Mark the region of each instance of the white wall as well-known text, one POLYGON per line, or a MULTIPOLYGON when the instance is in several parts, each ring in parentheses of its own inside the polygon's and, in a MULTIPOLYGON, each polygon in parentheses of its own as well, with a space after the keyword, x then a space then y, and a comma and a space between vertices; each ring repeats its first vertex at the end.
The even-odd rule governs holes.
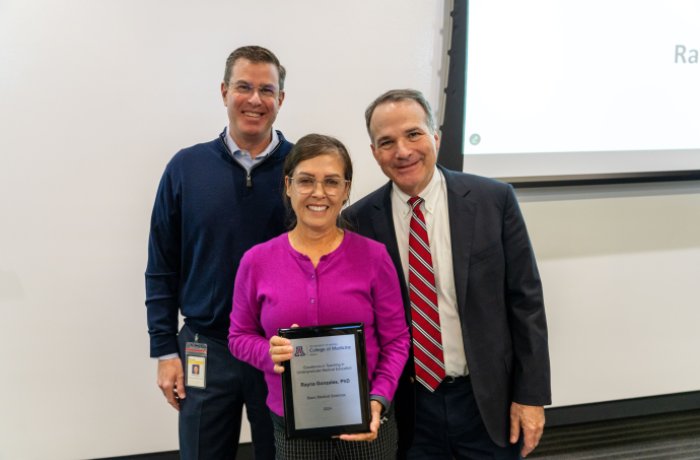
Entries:
POLYGON ((537 256, 544 287, 549 328, 554 406, 561 406, 700 390, 700 335, 696 332, 700 319, 700 303, 697 288, 700 277, 700 181, 670 183, 583 187, 541 190, 520 190, 518 194, 537 256))
POLYGON ((144 276, 149 218, 157 184, 166 162, 179 148, 216 137, 228 121, 218 92, 226 57, 237 46, 257 43, 272 49, 288 69, 287 96, 276 125, 292 140, 312 131, 333 134, 345 141, 358 167, 353 196, 360 197, 384 180, 371 158, 363 118, 364 107, 377 95, 391 87, 412 86, 424 91, 435 104, 440 98, 444 3, 413 0, 330 2, 323 0, 272 1, 58 0, 0 0, 0 330, 6 347, 0 367, 0 459, 77 459, 176 450, 176 414, 165 402, 155 384, 155 363, 149 360, 144 301, 144 276))
MULTIPOLYGON (((292 140, 313 130, 337 135, 348 145, 356 165, 355 200, 385 181, 369 152, 362 114, 369 101, 387 88, 408 86, 423 90, 439 111, 443 50, 444 3, 419 0, 356 0, 352 2, 261 0, 255 2, 134 0, 0 0, 0 330, 5 346, 0 370, 0 459, 77 459, 176 450, 176 414, 164 401, 155 384, 155 364, 149 358, 143 301, 148 223, 156 185, 166 163, 178 148, 215 137, 227 122, 218 88, 227 54, 240 44, 261 44, 275 51, 288 69, 287 96, 277 124, 292 140)), ((700 321, 695 285, 700 265, 700 184, 686 183, 519 192, 541 268, 549 313, 555 406, 700 389, 700 368, 695 364, 700 340, 692 330, 700 321)))

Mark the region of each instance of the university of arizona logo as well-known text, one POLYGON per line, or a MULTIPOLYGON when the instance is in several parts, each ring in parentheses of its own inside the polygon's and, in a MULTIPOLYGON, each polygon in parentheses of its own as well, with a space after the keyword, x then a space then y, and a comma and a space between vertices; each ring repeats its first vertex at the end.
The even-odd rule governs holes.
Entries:
POLYGON ((303 349, 303 346, 297 346, 296 349, 294 356, 296 357, 305 356, 305 353, 303 349))

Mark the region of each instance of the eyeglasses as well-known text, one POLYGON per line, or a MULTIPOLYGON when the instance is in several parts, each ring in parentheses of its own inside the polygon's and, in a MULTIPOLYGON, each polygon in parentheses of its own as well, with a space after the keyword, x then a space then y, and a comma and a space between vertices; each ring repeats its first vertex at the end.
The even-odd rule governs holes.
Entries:
POLYGON ((265 85, 260 87, 256 89, 251 85, 247 83, 243 82, 238 82, 232 85, 233 89, 237 94, 246 95, 252 95, 256 90, 258 93, 260 98, 272 98, 276 97, 277 93, 277 88, 272 85, 265 85))
POLYGON ((335 196, 342 192, 346 186, 351 181, 338 178, 326 178, 322 180, 318 180, 314 177, 307 176, 295 177, 288 177, 289 181, 291 182, 297 192, 302 195, 307 195, 313 193, 316 188, 317 183, 321 183, 325 194, 330 197, 335 196))

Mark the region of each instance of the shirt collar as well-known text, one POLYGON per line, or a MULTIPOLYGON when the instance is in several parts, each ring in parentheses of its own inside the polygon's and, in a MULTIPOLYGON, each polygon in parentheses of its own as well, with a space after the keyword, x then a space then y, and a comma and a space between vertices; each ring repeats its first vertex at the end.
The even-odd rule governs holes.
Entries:
MULTIPOLYGON (((433 213, 437 205, 442 182, 444 181, 441 171, 436 166, 434 172, 430 181, 426 187, 419 195, 424 201, 423 205, 426 211, 433 213)), ((394 198, 399 201, 404 205, 401 209, 404 216, 411 212, 411 208, 407 201, 412 197, 405 193, 394 183, 392 183, 392 189, 394 198)))
MULTIPOLYGON (((229 134, 229 128, 227 125, 225 128, 224 139, 229 149, 234 156, 246 155, 250 158, 250 152, 241 149, 229 134)), ((279 137, 275 129, 273 127, 271 141, 265 149, 258 155, 257 155, 253 161, 258 161, 264 158, 276 148, 279 142, 279 137)))

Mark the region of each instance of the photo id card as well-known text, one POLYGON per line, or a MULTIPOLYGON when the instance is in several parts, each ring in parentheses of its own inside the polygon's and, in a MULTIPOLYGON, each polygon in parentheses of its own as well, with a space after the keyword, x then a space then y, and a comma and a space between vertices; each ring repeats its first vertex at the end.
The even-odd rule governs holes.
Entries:
POLYGON ((186 368, 185 372, 186 380, 185 382, 187 387, 199 388, 203 389, 206 388, 206 371, 207 349, 207 345, 202 343, 194 342, 187 342, 185 351, 186 361, 186 368))

